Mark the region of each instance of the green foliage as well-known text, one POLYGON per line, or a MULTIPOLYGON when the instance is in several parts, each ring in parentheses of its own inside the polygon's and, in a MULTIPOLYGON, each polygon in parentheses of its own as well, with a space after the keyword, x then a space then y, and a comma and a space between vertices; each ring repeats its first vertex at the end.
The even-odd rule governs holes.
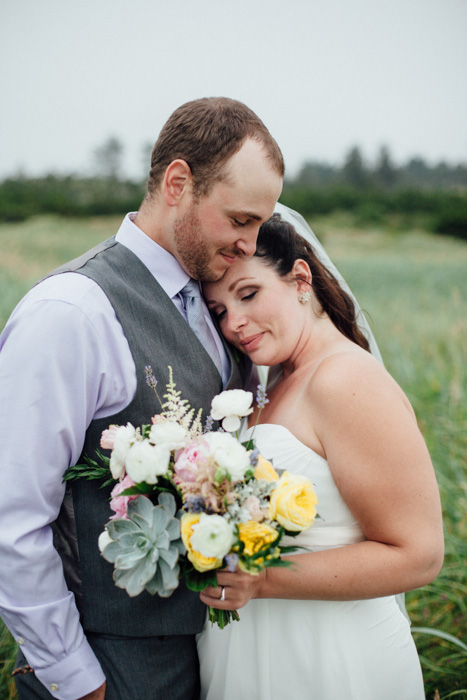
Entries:
POLYGON ((451 198, 451 202, 446 202, 441 208, 438 214, 435 222, 434 229, 437 233, 445 234, 462 238, 467 239, 467 199, 457 199, 451 198))
POLYGON ((15 667, 15 662, 17 650, 17 646, 15 641, 0 619, 0 697, 3 700, 11 700, 17 697, 14 681, 11 675, 15 667))
MULTIPOLYGON (((287 180, 282 201, 308 217, 340 210, 351 211, 358 210, 362 224, 379 222, 386 212, 420 213, 429 212, 443 217, 436 230, 453 235, 465 236, 465 215, 462 221, 446 219, 444 209, 451 207, 445 197, 452 193, 465 202, 467 189, 467 166, 463 164, 450 166, 443 162, 431 167, 421 158, 413 158, 404 165, 396 166, 388 147, 383 145, 380 149, 374 164, 369 163, 358 146, 353 146, 345 156, 342 165, 332 165, 311 161, 305 162, 295 178, 287 180)), ((23 176, 11 177, 0 183, 0 221, 7 222, 24 221, 33 216, 50 213, 68 217, 103 216, 120 214, 138 209, 146 191, 145 183, 126 180, 121 177, 123 144, 112 136, 94 150, 97 176, 87 177, 71 174, 61 176, 52 174, 37 178, 23 176)), ((151 146, 147 143, 144 147, 144 162, 149 163, 151 146)))
POLYGON ((94 156, 98 172, 100 172, 103 177, 114 181, 118 179, 122 168, 122 157, 124 149, 122 143, 115 137, 109 137, 103 144, 95 149, 94 156))
POLYGON ((225 610, 215 609, 211 607, 209 610, 209 621, 213 624, 217 624, 218 628, 222 629, 230 623, 234 621, 239 621, 240 619, 238 612, 235 610, 225 610))
POLYGON ((99 463, 85 455, 84 458, 84 464, 79 464, 71 466, 65 471, 63 478, 63 482, 71 481, 83 478, 90 480, 101 480, 103 483, 99 486, 102 488, 116 482, 111 476, 109 469, 109 458, 105 456, 98 450, 96 450, 96 454, 101 463, 99 463))
POLYGON ((370 183, 370 175, 359 148, 356 146, 350 150, 345 159, 342 169, 342 179, 351 187, 360 190, 367 189, 370 183))
POLYGON ((193 591, 198 592, 203 591, 208 586, 217 587, 217 571, 216 569, 203 572, 196 570, 187 557, 183 563, 183 573, 185 577, 185 581, 188 588, 193 591))
POLYGON ((359 226, 366 227, 376 224, 383 225, 389 216, 424 217, 430 229, 437 233, 467 238, 467 196, 450 192, 434 192, 412 189, 395 189, 389 191, 375 188, 357 189, 342 185, 324 188, 312 188, 288 183, 284 186, 280 201, 284 204, 315 220, 317 216, 339 212, 352 212, 356 217, 356 222, 359 226))
POLYGON ((289 184, 297 186, 311 186, 317 188, 332 188, 339 185, 345 185, 357 189, 376 188, 389 191, 398 188, 437 192, 441 190, 446 191, 465 191, 467 186, 467 164, 450 165, 441 162, 433 166, 426 163, 423 158, 415 157, 399 167, 393 161, 389 148, 384 145, 380 149, 374 164, 368 162, 358 146, 353 146, 345 156, 342 165, 331 165, 322 162, 306 161, 293 181, 289 180, 289 184))
POLYGON ((122 181, 110 176, 98 178, 84 178, 71 175, 63 177, 52 175, 39 178, 10 178, 0 183, 0 221, 21 221, 40 214, 56 214, 69 217, 120 214, 138 209, 144 194, 145 189, 142 184, 129 181, 122 181))

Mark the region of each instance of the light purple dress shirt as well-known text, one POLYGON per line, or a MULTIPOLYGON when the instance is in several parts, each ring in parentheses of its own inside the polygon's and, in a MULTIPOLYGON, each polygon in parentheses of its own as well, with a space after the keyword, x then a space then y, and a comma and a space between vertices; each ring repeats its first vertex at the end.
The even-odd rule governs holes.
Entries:
MULTIPOLYGON (((64 496, 63 473, 68 466, 76 463, 81 454, 86 430, 92 420, 115 414, 131 403, 136 387, 136 371, 126 338, 107 297, 95 282, 80 274, 64 273, 45 280, 31 290, 15 309, 0 338, 0 467, 2 476, 0 494, 0 615, 14 636, 39 679, 55 698, 74 700, 99 687, 105 680, 102 670, 83 633, 73 595, 68 591, 63 577, 61 561, 53 546, 50 524, 56 519, 64 496)), ((124 218, 116 239, 140 258, 184 315, 180 291, 190 279, 175 258, 144 234, 132 221, 133 213, 124 218)), ((224 386, 229 373, 229 363, 221 341, 205 308, 206 319, 211 327, 222 359, 224 386)))

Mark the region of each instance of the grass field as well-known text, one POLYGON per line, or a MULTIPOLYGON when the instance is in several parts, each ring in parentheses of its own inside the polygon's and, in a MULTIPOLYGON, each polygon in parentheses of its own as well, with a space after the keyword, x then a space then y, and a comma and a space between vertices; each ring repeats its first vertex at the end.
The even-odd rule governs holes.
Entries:
MULTIPOLYGON (((335 215, 314 221, 314 228, 366 311, 380 346, 386 366, 406 392, 414 407, 434 462, 442 498, 446 538, 446 557, 442 572, 434 583, 407 595, 407 604, 424 672, 426 696, 429 700, 467 697, 467 649, 465 635, 467 600, 467 319, 467 243, 458 240, 431 235, 414 225, 397 222, 378 228, 359 228, 348 215, 335 215)), ((48 271, 114 233, 120 223, 120 219, 60 220, 49 216, 18 224, 0 225, 0 329, 16 303, 32 284, 48 271)), ((0 700, 14 697, 10 676, 15 644, 4 628, 0 634, 0 700)))

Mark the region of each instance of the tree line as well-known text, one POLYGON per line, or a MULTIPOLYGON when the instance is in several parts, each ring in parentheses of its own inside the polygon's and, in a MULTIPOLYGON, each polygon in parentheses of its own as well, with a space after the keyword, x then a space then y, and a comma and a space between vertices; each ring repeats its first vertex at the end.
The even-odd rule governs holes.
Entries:
POLYGON ((314 161, 305 162, 294 179, 289 183, 298 186, 329 187, 344 184, 356 189, 372 189, 376 188, 385 191, 392 191, 396 189, 451 190, 467 193, 467 164, 450 165, 445 162, 440 162, 435 165, 429 165, 422 157, 413 157, 400 166, 396 165, 387 146, 382 146, 373 165, 368 163, 359 147, 355 146, 348 151, 342 164, 337 166, 314 161))
MULTIPOLYGON (((467 238, 467 165, 440 163, 430 166, 422 157, 414 157, 402 165, 396 165, 388 148, 383 145, 373 165, 367 163, 359 146, 351 148, 340 165, 311 161, 305 162, 293 178, 286 178, 281 200, 307 217, 326 214, 339 210, 354 212, 361 223, 376 223, 393 214, 423 215, 433 231, 467 238)), ((138 209, 145 192, 145 181, 124 178, 122 165, 123 145, 113 136, 94 151, 95 166, 93 175, 87 176, 73 174, 65 175, 50 174, 33 178, 22 174, 7 178, 0 182, 0 221, 21 221, 40 214, 54 214, 73 217, 119 214, 138 209)), ((143 150, 145 162, 149 161, 147 144, 143 150)))

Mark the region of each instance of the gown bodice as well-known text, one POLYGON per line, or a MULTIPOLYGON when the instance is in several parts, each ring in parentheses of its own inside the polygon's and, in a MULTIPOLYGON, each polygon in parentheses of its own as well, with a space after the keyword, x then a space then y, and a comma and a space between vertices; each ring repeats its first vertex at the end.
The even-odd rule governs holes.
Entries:
MULTIPOLYGON (((253 439, 262 456, 271 461, 276 470, 284 470, 307 477, 313 482, 318 499, 318 517, 311 528, 292 540, 297 544, 314 549, 322 549, 347 545, 365 540, 365 537, 357 521, 344 501, 336 485, 326 460, 301 442, 284 426, 275 424, 265 423, 252 428, 243 427, 240 436, 241 440, 250 439, 253 432, 253 439)), ((287 544, 287 538, 282 541, 287 544)))

